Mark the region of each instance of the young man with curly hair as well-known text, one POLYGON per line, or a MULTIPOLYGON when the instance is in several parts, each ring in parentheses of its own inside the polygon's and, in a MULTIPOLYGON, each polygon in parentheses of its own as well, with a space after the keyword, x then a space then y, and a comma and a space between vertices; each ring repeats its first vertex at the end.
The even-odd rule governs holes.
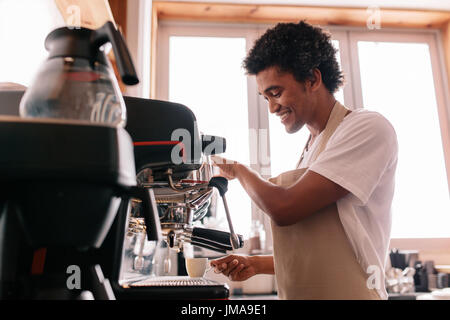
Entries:
POLYGON ((384 283, 384 269, 387 258, 391 224, 391 206, 394 189, 394 179, 397 161, 397 141, 395 131, 389 122, 380 114, 360 108, 351 110, 343 106, 333 95, 344 82, 329 35, 319 28, 302 21, 298 23, 281 23, 270 29, 257 40, 244 61, 248 75, 255 75, 259 93, 268 101, 269 112, 279 117, 288 134, 296 132, 306 125, 310 135, 296 168, 266 180, 250 168, 237 162, 218 157, 213 158, 222 175, 229 179, 237 178, 255 204, 271 218, 273 241, 273 255, 262 256, 230 255, 211 262, 217 272, 221 272, 235 281, 241 281, 257 274, 275 274, 280 299, 388 299, 384 283))

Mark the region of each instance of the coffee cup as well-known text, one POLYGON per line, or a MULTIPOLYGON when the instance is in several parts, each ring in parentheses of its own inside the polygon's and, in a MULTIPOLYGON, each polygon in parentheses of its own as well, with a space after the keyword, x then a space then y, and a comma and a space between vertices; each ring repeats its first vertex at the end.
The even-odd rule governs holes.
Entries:
POLYGON ((186 268, 188 275, 193 278, 199 278, 203 277, 206 272, 208 272, 211 268, 209 265, 208 258, 186 258, 185 260, 186 268))

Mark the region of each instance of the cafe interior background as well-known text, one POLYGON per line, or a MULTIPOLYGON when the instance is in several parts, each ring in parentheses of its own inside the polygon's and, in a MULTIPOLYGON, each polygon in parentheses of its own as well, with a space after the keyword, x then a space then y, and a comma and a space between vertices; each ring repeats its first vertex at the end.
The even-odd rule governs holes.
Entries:
MULTIPOLYGON (((450 2, 417 0, 375 1, 336 0, 314 1, 310 0, 258 1, 215 0, 201 1, 102 0, 88 1, 52 0, 0 0, 0 82, 28 86, 47 54, 43 44, 46 35, 55 28, 80 22, 83 27, 97 28, 112 17, 125 38, 141 82, 133 87, 121 86, 124 95, 178 102, 190 107, 196 115, 201 130, 227 139, 226 157, 248 164, 264 176, 271 176, 294 166, 307 137, 306 128, 293 135, 285 134, 283 126, 268 111, 265 101, 258 95, 254 78, 245 76, 241 62, 255 39, 276 22, 295 22, 303 19, 330 31, 334 44, 338 50, 338 60, 346 78, 345 86, 336 93, 336 98, 351 109, 363 107, 380 112, 390 120, 396 129, 400 148, 392 215, 391 249, 396 249, 414 268, 413 261, 420 260, 427 268, 427 275, 431 289, 448 287, 450 270, 450 94, 450 2)), ((272 249, 269 220, 247 197, 237 181, 231 181, 227 197, 236 232, 243 235, 247 244, 238 252, 270 254, 272 249)), ((277 288, 273 276, 261 275, 240 283, 231 282, 223 276, 210 273, 206 277, 227 281, 234 294, 273 294, 277 288)), ((203 223, 212 228, 227 230, 225 214, 220 205, 215 214, 203 223)), ((391 293, 401 294, 398 285, 391 293)))

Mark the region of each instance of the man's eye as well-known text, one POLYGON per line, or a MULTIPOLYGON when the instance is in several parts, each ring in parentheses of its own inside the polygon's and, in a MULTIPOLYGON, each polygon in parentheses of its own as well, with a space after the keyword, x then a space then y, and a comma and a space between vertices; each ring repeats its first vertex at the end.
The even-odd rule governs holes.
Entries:
POLYGON ((279 98, 281 96, 281 92, 275 92, 277 93, 273 93, 272 96, 276 98, 279 98))

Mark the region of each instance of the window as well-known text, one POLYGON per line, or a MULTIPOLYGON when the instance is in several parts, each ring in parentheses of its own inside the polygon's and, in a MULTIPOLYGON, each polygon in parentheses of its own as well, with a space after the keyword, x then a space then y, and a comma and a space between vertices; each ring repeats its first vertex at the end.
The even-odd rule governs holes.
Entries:
MULTIPOLYGON (((364 107, 382 114, 391 121, 397 132, 399 144, 399 158, 396 180, 396 190, 392 209, 393 215, 392 238, 429 238, 450 237, 450 205, 448 176, 450 160, 445 158, 443 145, 450 145, 449 129, 450 125, 446 115, 450 111, 443 83, 443 66, 438 53, 437 33, 433 31, 409 32, 390 30, 376 30, 364 33, 361 29, 332 27, 331 32, 334 45, 339 49, 337 57, 346 78, 345 87, 334 95, 337 99, 351 109, 364 107)), ((228 111, 244 118, 238 120, 241 131, 247 118, 250 135, 229 143, 242 146, 249 141, 248 149, 241 148, 235 158, 240 159, 248 155, 252 166, 264 176, 274 175, 293 168, 297 162, 309 133, 306 129, 288 136, 276 117, 268 113, 267 102, 258 95, 254 77, 249 77, 246 83, 237 74, 232 86, 234 93, 244 100, 244 95, 234 84, 240 83, 241 89, 247 88, 247 108, 242 100, 228 106, 228 111), (258 133, 256 140, 251 137, 255 129, 258 133)), ((212 122, 199 113, 214 111, 218 115, 222 111, 221 102, 230 99, 226 86, 222 87, 222 74, 212 72, 207 57, 199 55, 200 59, 194 58, 183 62, 195 67, 200 80, 186 78, 179 84, 192 92, 193 101, 177 95, 181 101, 194 109, 197 102, 204 99, 204 106, 196 112, 200 126, 208 125, 200 122, 212 122), (196 84, 203 81, 208 73, 208 84, 217 85, 216 89, 207 89, 220 101, 216 104, 206 104, 210 100, 198 92, 196 84)), ((247 51, 252 45, 253 41, 269 27, 265 25, 223 26, 208 24, 200 24, 195 27, 172 24, 162 25, 159 41, 164 46, 164 41, 169 41, 169 32, 173 36, 182 33, 198 39, 180 49, 179 56, 185 56, 200 43, 199 37, 212 36, 210 40, 225 43, 230 36, 244 39, 247 51)), ((162 67, 157 74, 158 98, 173 97, 172 85, 162 67)), ((231 43, 225 54, 219 53, 223 65, 234 64, 237 71, 242 62, 231 43)), ((251 215, 248 206, 239 211, 239 216, 233 218, 233 222, 251 215)), ((157 61, 169 66, 168 56, 172 59, 172 53, 164 55, 160 50, 157 61)), ((239 223, 245 235, 250 229, 249 218, 239 223)), ((236 194, 236 204, 248 196, 240 189, 236 194)), ((263 215, 252 205, 252 217, 262 219, 263 215)), ((223 48, 219 43, 211 42, 214 47, 223 48)), ((169 78, 177 76, 171 70, 169 78)), ((227 115, 219 116, 226 120, 227 115)), ((235 155, 225 154, 231 158, 235 155)), ((174 38, 170 42, 179 41, 174 38)))
POLYGON ((435 86, 430 46, 433 46, 433 38, 429 36, 404 36, 396 38, 392 34, 387 38, 380 35, 377 38, 356 34, 353 40, 358 52, 363 105, 382 114, 390 120, 396 130, 399 146, 399 157, 396 176, 396 186, 392 209, 392 238, 429 238, 450 237, 450 202, 443 148, 443 138, 439 120, 437 94, 442 88, 435 86))
POLYGON ((0 0, 0 40, 3 45, 0 54, 0 82, 15 82, 26 86, 30 85, 33 78, 44 59, 46 59, 48 54, 44 46, 44 41, 46 37, 53 29, 65 25, 63 20, 55 5, 54 1, 46 0, 42 1, 28 0, 17 1, 15 0, 0 0))

